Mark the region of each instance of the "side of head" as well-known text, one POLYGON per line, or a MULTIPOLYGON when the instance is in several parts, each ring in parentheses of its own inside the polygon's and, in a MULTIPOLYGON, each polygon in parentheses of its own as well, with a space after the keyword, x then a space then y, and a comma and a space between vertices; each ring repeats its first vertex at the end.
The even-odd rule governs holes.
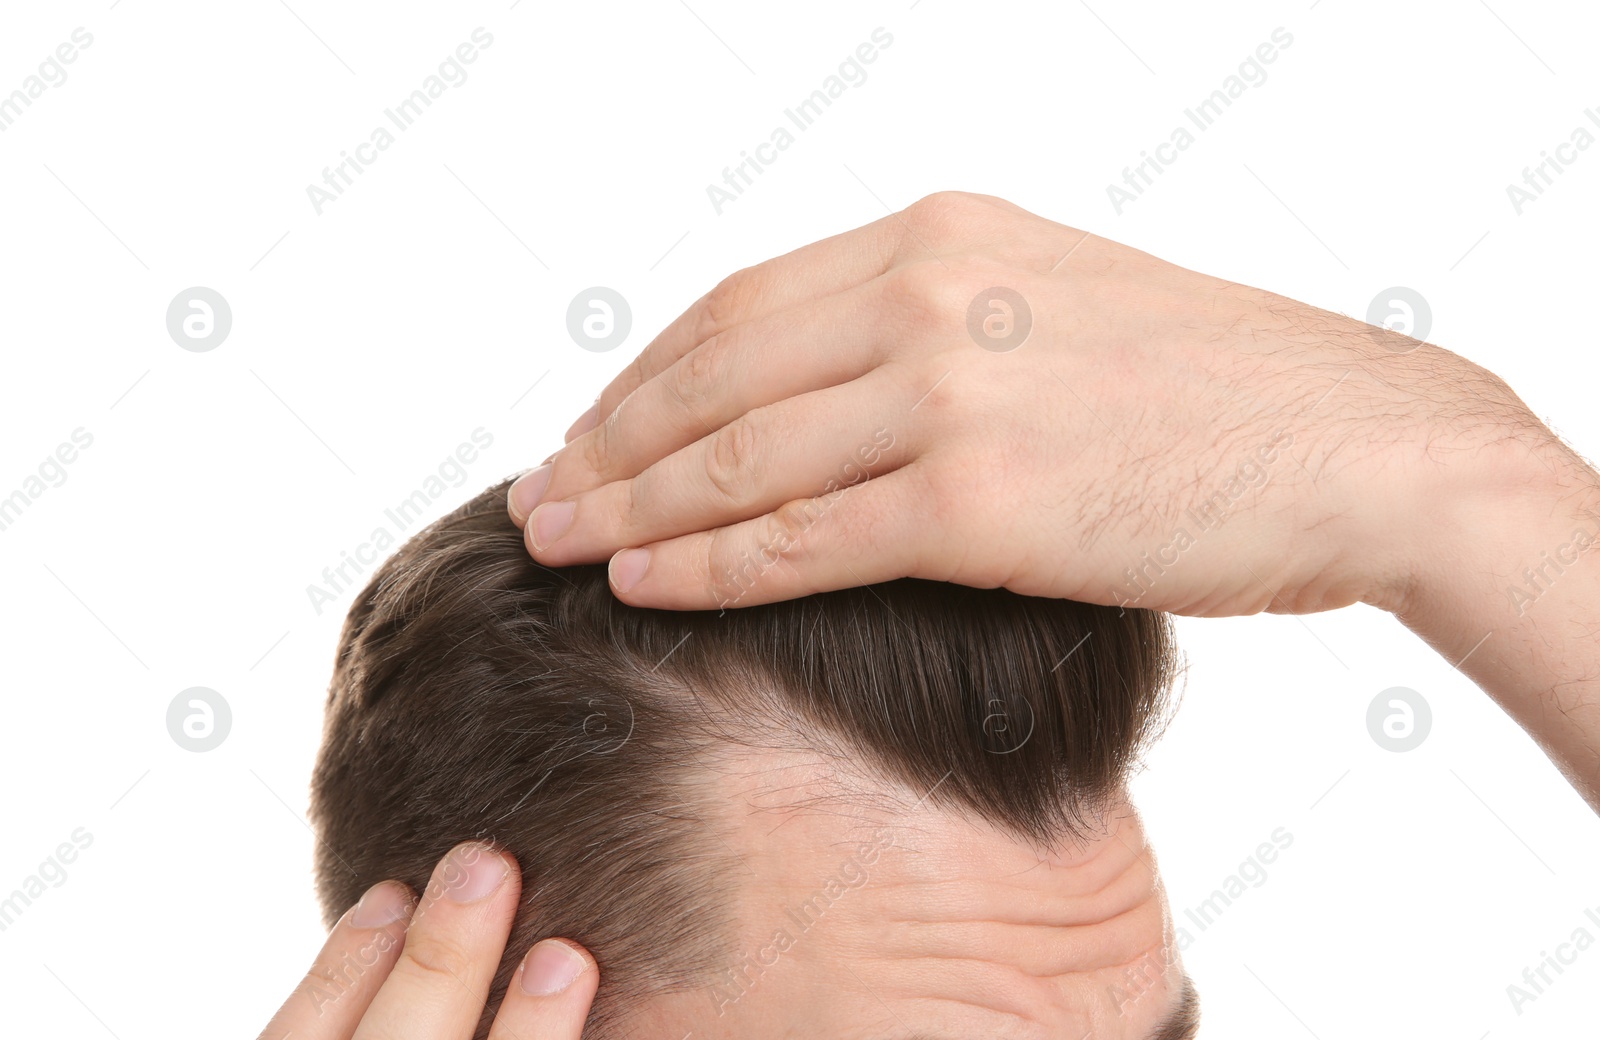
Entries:
MULTIPOLYGON (((525 949, 543 936, 571 936, 595 953, 603 980, 586 1036, 656 1035, 692 1019, 700 1036, 754 1035, 810 1017, 816 1028, 785 1035, 843 1035, 857 1027, 806 1007, 832 964, 873 988, 900 993, 910 1017, 933 997, 901 986, 875 938, 914 905, 974 949, 996 937, 974 924, 1008 916, 999 901, 1053 908, 1025 934, 993 944, 992 961, 1025 953, 1038 962, 981 983, 1010 992, 1006 1036, 1043 1036, 1046 1023, 1098 1022, 1125 1009, 1066 987, 1068 975, 1096 988, 1149 952, 1151 927, 1165 950, 1165 903, 1124 796, 1127 773, 1166 720, 1177 659, 1165 617, 911 579, 719 613, 629 608, 610 594, 603 566, 552 570, 534 563, 504 512, 504 482, 418 534, 381 567, 351 609, 341 636, 312 794, 319 892, 330 924, 373 882, 397 877, 421 891, 439 857, 459 841, 487 838, 514 854, 524 873, 524 898, 479 1036, 525 949), (777 929, 805 936, 782 970, 751 972, 751 951, 777 929), (1085 959, 1084 928, 1100 909, 1119 922, 1085 959), (823 922, 811 889, 853 892, 823 922), (940 898, 941 885, 964 879, 972 906, 940 898), (865 866, 848 853, 875 843, 879 850, 865 866), (833 879, 847 857, 855 874, 833 879)), ((903 958, 945 959, 934 932, 901 945, 903 958)), ((929 1014, 979 1016, 978 1000, 929 1014)), ((972 1017, 974 1027, 999 1036, 994 1018, 972 1017)), ((970 980, 955 974, 932 985, 958 989, 970 980)))

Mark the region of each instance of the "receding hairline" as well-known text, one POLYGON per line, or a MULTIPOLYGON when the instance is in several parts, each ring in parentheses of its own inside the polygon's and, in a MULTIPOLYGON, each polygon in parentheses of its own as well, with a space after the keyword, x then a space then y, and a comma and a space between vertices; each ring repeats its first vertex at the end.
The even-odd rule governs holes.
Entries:
MULTIPOLYGON (((686 817, 643 828, 632 822, 682 800, 684 745, 701 745, 699 701, 737 709, 717 722, 773 730, 803 752, 834 751, 869 791, 903 791, 1035 842, 1077 835, 1108 796, 1124 792, 1130 761, 1163 724, 1174 646, 1161 616, 910 579, 729 612, 660 612, 628 607, 613 598, 602 566, 549 569, 532 560, 504 512, 504 483, 416 535, 375 573, 349 610, 329 693, 327 730, 313 781, 313 814, 319 834, 319 888, 333 917, 379 879, 399 876, 421 889, 439 856, 456 840, 491 837, 511 850, 539 891, 558 895, 518 911, 513 946, 550 934, 568 934, 595 950, 612 984, 598 993, 595 1011, 611 1036, 648 994, 687 988, 704 967, 720 964, 737 922, 705 914, 705 881, 725 872, 724 849, 686 817), (632 857, 612 855, 599 875, 593 851, 619 831, 632 857), (546 841, 545 820, 574 838, 546 841), (626 876, 629 887, 604 891, 604 881, 626 876), (505 783, 494 792, 480 788, 496 775, 505 783), (608 834, 596 822, 616 817, 608 834)), ((517 958, 506 956, 491 987, 492 1001, 508 986, 517 958)))

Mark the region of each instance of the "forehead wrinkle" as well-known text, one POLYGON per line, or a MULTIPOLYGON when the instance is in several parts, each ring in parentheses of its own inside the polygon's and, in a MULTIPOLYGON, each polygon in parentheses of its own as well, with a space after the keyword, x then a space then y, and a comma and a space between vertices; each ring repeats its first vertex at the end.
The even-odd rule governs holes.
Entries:
MULTIPOLYGON (((741 746, 714 750, 703 773, 735 827, 729 842, 748 857, 740 896, 741 947, 758 948, 776 927, 795 928, 783 911, 815 897, 826 885, 844 883, 844 894, 823 899, 815 937, 794 933, 801 945, 762 977, 762 985, 804 981, 818 956, 852 966, 903 1001, 948 1000, 967 1004, 967 1013, 926 1016, 934 1033, 885 1030, 898 1037, 935 1036, 951 1040, 950 1027, 989 1023, 973 1035, 991 1036, 1001 1015, 1038 1040, 1053 1033, 1044 1023, 1059 1014, 1089 1013, 1086 1003, 1120 965, 1138 962, 1165 934, 1165 915, 1140 819, 1132 809, 1110 813, 1093 839, 1050 849, 956 808, 924 802, 914 810, 915 791, 813 748, 741 746), (873 865, 850 864, 857 842, 875 842, 882 852, 873 865), (955 956, 964 932, 966 957, 955 956)), ((1075 1017, 1059 1031, 1063 1040, 1075 1040, 1084 1028, 1075 1017)), ((1152 1002, 1124 1028, 1169 1010, 1152 1002)), ((1171 975, 1162 992, 1175 991, 1179 980, 1171 975)), ((907 1013, 905 1026, 921 1026, 907 1013)))
MULTIPOLYGON (((1036 859, 1018 870, 994 870, 1005 865, 1005 849, 980 844, 957 842, 928 850, 928 869, 918 869, 903 860, 885 883, 909 893, 895 901, 914 906, 916 918, 926 923, 981 920, 1002 923, 1066 927, 1110 922, 1127 911, 1146 905, 1160 893, 1159 880, 1146 863, 1117 844, 1106 849, 1108 856, 1071 868, 1048 863, 1042 872, 1036 859)), ((888 917, 901 917, 888 908, 888 917)))

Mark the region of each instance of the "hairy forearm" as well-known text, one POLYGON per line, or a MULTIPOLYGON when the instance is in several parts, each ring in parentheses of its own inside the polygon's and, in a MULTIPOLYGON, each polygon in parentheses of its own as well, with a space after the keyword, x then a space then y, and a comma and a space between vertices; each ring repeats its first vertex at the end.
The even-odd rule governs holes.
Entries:
POLYGON ((1463 495, 1457 506, 1442 508, 1433 529, 1435 546, 1399 618, 1487 692, 1535 739, 1591 807, 1600 813, 1600 475, 1558 444, 1519 447, 1520 457, 1500 460, 1472 494, 1463 495))

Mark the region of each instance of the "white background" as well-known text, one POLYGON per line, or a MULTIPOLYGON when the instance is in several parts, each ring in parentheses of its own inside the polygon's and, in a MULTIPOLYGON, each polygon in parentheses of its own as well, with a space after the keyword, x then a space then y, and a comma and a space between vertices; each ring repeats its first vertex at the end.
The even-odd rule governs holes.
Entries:
MULTIPOLYGON (((1505 189, 1600 106, 1593 13, 1574 3, 1332 1, 1218 4, 869 2, 772 6, 712 0, 601 5, 511 4, 121 3, 8 5, 0 35, 0 94, 11 92, 80 25, 94 42, 0 137, 1 496, 11 494, 79 426, 94 442, 0 537, 5 679, 0 896, 21 884, 79 826, 93 843, 0 937, 0 1012, 7 1035, 254 1036, 321 941, 303 809, 344 595, 318 615, 306 592, 480 426, 494 444, 433 512, 545 457, 607 379, 663 325, 724 274, 949 188, 981 191, 1182 264, 1359 316, 1385 286, 1414 286, 1433 309, 1431 338, 1495 370, 1581 451, 1600 445, 1593 375, 1597 149, 1583 153, 1540 200, 1516 214, 1505 189), (1145 195, 1116 214, 1105 189, 1282 25, 1294 42, 1145 195), (705 191, 881 25, 894 44, 740 199, 717 215, 705 191), (315 213, 305 191, 481 25, 494 44, 338 201, 315 213), (610 354, 580 351, 566 334, 566 304, 589 285, 614 286, 632 302, 635 332, 610 354), (219 290, 233 309, 232 333, 211 353, 181 351, 165 329, 168 302, 191 285, 219 290), (164 717, 176 692, 198 684, 227 697, 234 728, 216 751, 186 752, 169 737, 164 717)), ((1190 662, 1185 707, 1136 785, 1179 922, 1280 826, 1294 843, 1185 953, 1213 1037, 1591 1037, 1600 945, 1517 1015, 1505 988, 1575 930, 1600 903, 1600 826, 1557 773, 1488 699, 1385 614, 1357 607, 1329 615, 1180 622, 1190 662), (1431 702, 1434 731, 1415 752, 1382 751, 1365 731, 1367 703, 1399 684, 1431 702)))

